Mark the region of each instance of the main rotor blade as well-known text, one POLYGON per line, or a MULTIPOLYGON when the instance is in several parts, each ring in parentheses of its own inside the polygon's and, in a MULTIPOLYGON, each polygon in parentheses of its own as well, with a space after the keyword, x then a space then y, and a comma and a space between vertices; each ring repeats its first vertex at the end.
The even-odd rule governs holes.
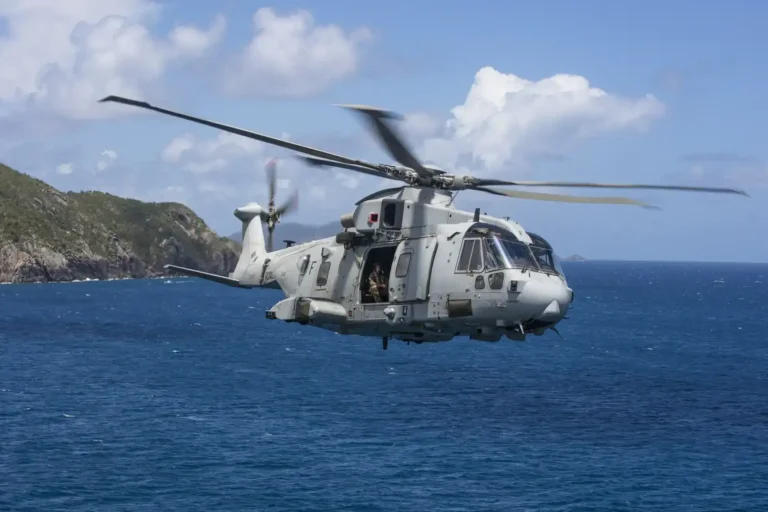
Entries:
POLYGON ((642 202, 627 198, 619 197, 592 197, 576 196, 560 194, 538 193, 532 192, 499 190, 477 187, 469 190, 476 190, 498 195, 515 198, 560 202, 599 204, 613 204, 634 205, 650 209, 659 209, 656 207, 642 202))
POLYGON ((384 119, 394 119, 400 117, 396 114, 371 107, 360 105, 339 105, 339 106, 359 113, 377 133, 380 140, 386 147, 394 159, 402 165, 406 166, 414 170, 422 177, 431 177, 435 175, 434 171, 424 167, 414 155, 412 150, 408 147, 401 136, 394 127, 388 125, 384 119))
POLYGON ((375 165, 364 161, 353 159, 307 146, 302 145, 232 126, 151 105, 147 102, 134 100, 118 96, 110 95, 98 101, 101 102, 114 102, 146 109, 194 122, 246 137, 294 151, 322 158, 358 165, 375 169, 375 165))
POLYGON ((509 185, 510 186, 535 186, 558 187, 602 188, 635 189, 647 189, 670 190, 721 193, 729 193, 747 196, 746 192, 739 189, 711 187, 684 186, 672 185, 653 185, 631 184, 614 184, 592 183, 562 182, 509 181, 490 179, 479 179, 475 182, 477 186, 509 185))
POLYGON ((307 156, 296 156, 303 160, 308 164, 315 167, 335 167, 359 172, 373 176, 382 178, 395 179, 377 170, 370 169, 359 165, 351 164, 307 156))
POLYGON ((266 248, 268 253, 272 252, 273 242, 273 229, 269 229, 268 232, 267 246, 266 248))

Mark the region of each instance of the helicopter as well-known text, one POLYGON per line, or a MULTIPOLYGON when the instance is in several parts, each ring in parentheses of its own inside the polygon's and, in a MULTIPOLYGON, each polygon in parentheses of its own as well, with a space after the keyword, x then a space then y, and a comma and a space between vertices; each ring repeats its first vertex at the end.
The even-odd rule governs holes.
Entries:
POLYGON ((459 191, 472 190, 506 197, 561 202, 633 205, 650 209, 654 206, 625 197, 589 197, 493 188, 488 187, 575 187, 676 190, 747 195, 743 190, 728 188, 658 185, 512 181, 454 174, 419 161, 391 121, 403 118, 392 112, 361 105, 340 105, 359 115, 397 164, 377 164, 351 158, 119 96, 106 96, 100 102, 114 102, 162 113, 294 151, 310 166, 339 168, 400 182, 402 186, 376 191, 356 201, 354 211, 340 216, 340 231, 333 236, 273 250, 271 243, 274 224, 290 207, 274 208, 272 187, 267 210, 254 201, 233 210, 242 227, 242 250, 233 273, 223 276, 168 264, 168 270, 238 288, 279 287, 286 297, 266 311, 266 319, 309 325, 341 334, 381 338, 384 351, 390 339, 406 342, 446 342, 462 335, 478 341, 525 341, 529 335, 541 336, 550 329, 558 334, 557 326, 565 317, 575 297, 552 246, 543 237, 524 229, 517 221, 457 209, 453 200, 459 191), (266 222, 269 234, 267 245, 260 222, 266 222))

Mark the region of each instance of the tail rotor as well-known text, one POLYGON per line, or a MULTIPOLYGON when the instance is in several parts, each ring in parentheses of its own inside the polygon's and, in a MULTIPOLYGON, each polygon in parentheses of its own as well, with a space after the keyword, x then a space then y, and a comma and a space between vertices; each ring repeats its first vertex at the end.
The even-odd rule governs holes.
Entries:
POLYGON ((268 184, 268 211, 262 215, 262 219, 267 225, 268 234, 266 247, 268 252, 272 252, 273 248, 273 233, 276 225, 286 213, 296 210, 298 205, 298 194, 295 190, 287 201, 279 207, 275 207, 276 183, 276 159, 270 159, 267 163, 265 168, 268 184))

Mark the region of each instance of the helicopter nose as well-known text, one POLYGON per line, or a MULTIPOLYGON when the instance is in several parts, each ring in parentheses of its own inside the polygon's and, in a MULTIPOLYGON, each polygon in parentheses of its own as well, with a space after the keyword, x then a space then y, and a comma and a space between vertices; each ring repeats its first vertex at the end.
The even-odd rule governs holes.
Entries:
POLYGON ((534 317, 539 321, 556 323, 564 317, 570 305, 573 298, 573 292, 566 284, 561 281, 549 280, 551 281, 541 282, 533 281, 526 284, 521 299, 529 303, 533 309, 534 317))

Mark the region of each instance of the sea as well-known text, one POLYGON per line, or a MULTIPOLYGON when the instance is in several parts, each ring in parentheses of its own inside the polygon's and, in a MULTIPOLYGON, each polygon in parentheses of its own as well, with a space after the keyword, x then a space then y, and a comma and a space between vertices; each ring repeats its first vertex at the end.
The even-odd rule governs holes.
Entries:
POLYGON ((385 352, 379 339, 345 336, 265 319, 265 310, 283 297, 279 290, 241 290, 189 278, 0 286, 0 511, 719 511, 768 511, 768 264, 589 262, 566 262, 564 266, 576 301, 559 330, 521 342, 485 343, 462 338, 439 344, 391 342, 385 352))

